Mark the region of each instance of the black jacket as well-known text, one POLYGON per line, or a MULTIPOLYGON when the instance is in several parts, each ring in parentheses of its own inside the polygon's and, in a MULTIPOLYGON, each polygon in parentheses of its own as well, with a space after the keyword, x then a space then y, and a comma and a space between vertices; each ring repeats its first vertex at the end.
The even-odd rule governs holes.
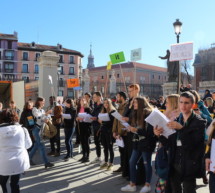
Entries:
POLYGON ((168 148, 169 152, 170 172, 170 177, 171 175, 171 170, 173 165, 177 160, 175 159, 177 146, 177 139, 180 139, 181 141, 182 146, 180 146, 181 152, 180 160, 182 174, 181 178, 186 180, 187 179, 191 179, 195 178, 202 177, 202 166, 204 154, 204 133, 206 125, 206 121, 202 119, 199 115, 192 113, 185 124, 182 123, 182 117, 183 119, 182 113, 179 117, 177 121, 184 125, 182 129, 178 130, 173 134, 168 137, 168 139, 163 136, 159 137, 160 142, 165 146, 168 148))
MULTIPOLYGON (((78 131, 80 135, 85 136, 90 136, 91 124, 92 123, 84 122, 78 122, 80 121, 77 122, 78 126, 78 131)), ((85 109, 84 107, 84 112, 88 114, 92 113, 91 112, 91 109, 87 107, 85 109)))
POLYGON ((65 110, 65 114, 70 114, 71 115, 71 119, 64 119, 64 127, 69 129, 70 128, 74 128, 75 126, 76 111, 76 109, 74 108, 67 108, 66 106, 65 110))
POLYGON ((112 112, 108 113, 109 115, 110 121, 102 121, 101 128, 101 132, 108 133, 112 133, 112 129, 114 120, 114 117, 110 114, 116 111, 110 111, 112 112))
POLYGON ((32 113, 32 110, 24 110, 21 115, 20 120, 20 124, 24 126, 23 127, 27 128, 28 129, 33 129, 34 126, 35 125, 30 123, 35 123, 35 122, 34 117, 32 113), (28 117, 32 117, 32 119, 33 122, 28 122, 30 121, 28 121, 28 117))
MULTIPOLYGON (((93 108, 94 106, 92 113, 90 114, 94 117, 97 117, 98 119, 98 115, 101 111, 103 106, 103 104, 96 105, 98 104, 96 103, 94 103, 94 104, 93 108)), ((93 129, 99 129, 100 128, 100 124, 97 120, 92 122, 93 129)))

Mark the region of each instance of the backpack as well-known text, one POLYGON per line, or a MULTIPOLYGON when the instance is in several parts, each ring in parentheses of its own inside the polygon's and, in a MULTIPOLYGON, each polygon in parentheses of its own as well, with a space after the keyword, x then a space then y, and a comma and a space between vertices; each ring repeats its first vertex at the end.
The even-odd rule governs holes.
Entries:
POLYGON ((57 130, 55 126, 54 126, 50 120, 46 123, 44 123, 42 135, 44 136, 42 137, 48 138, 52 138, 57 134, 57 130))
POLYGON ((168 154, 166 148, 162 146, 162 147, 159 148, 156 154, 155 160, 155 164, 156 174, 161 178, 166 180, 168 178, 169 168, 169 163, 168 154))

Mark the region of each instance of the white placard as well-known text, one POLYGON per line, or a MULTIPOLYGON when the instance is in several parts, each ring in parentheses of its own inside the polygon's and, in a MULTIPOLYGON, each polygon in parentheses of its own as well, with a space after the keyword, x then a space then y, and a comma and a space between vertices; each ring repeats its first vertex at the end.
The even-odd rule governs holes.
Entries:
POLYGON ((215 139, 212 139, 211 150, 211 157, 210 155, 211 162, 210 167, 210 171, 214 172, 215 170, 215 139))
POLYGON ((91 123, 93 120, 91 119, 92 117, 90 114, 86 113, 80 113, 79 112, 78 117, 83 118, 83 122, 91 123))
POLYGON ((193 43, 191 42, 189 43, 183 43, 171 45, 170 58, 171 63, 172 61, 176 61, 189 60, 193 59, 193 43))
POLYGON ((62 114, 62 117, 65 119, 71 119, 71 114, 62 114))
POLYGON ((116 144, 120 147, 124 148, 125 144, 124 146, 124 142, 122 138, 120 139, 116 139, 116 144))
POLYGON ((168 138, 168 136, 176 132, 176 131, 167 127, 167 123, 171 121, 162 113, 157 109, 154 109, 152 113, 145 119, 145 121, 152 125, 154 127, 159 126, 157 127, 162 127, 164 130, 162 134, 164 136, 167 138, 168 138))
POLYGON ((110 118, 108 113, 99 113, 98 118, 103 121, 110 121, 110 118))
POLYGON ((142 49, 140 48, 132 50, 131 51, 131 61, 138 61, 142 59, 142 49))

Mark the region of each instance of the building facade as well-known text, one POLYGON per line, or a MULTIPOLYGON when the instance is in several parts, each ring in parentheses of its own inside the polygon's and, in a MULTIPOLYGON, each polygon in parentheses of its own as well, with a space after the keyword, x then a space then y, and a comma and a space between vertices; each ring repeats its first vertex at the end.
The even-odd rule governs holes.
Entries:
POLYGON ((162 94, 162 84, 167 81, 167 69, 165 68, 150 65, 134 62, 129 62, 125 63, 112 65, 112 70, 108 71, 106 66, 97 67, 88 69, 88 73, 90 78, 90 89, 92 92, 97 91, 101 91, 105 97, 109 97, 115 93, 110 93, 110 79, 115 75, 116 83, 116 93, 119 91, 126 91, 129 84, 138 83, 140 86, 140 91, 141 95, 157 98, 162 94))
POLYGON ((17 72, 17 45, 18 39, 17 34, 15 31, 14 34, 0 34, 0 80, 9 79, 14 79, 17 72))
MULTIPOLYGON (((200 82, 213 81, 215 81, 215 45, 213 44, 212 44, 210 49, 200 50, 199 51, 195 56, 194 65, 193 63, 194 69, 194 82, 197 90, 199 90, 200 84, 200 82)), ((215 86, 214 84, 214 88, 215 90, 215 86)))

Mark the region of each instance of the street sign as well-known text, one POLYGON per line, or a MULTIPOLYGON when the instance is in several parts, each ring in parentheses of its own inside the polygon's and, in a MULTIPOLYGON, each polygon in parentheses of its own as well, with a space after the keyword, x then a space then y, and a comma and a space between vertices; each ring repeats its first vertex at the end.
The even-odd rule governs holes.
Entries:
POLYGON ((183 43, 171 45, 170 58, 171 63, 173 61, 189 60, 193 59, 193 43, 189 42, 191 43, 183 43))
POLYGON ((112 54, 111 53, 110 57, 112 64, 116 64, 122 62, 126 61, 125 60, 124 53, 123 52, 120 52, 112 54))

